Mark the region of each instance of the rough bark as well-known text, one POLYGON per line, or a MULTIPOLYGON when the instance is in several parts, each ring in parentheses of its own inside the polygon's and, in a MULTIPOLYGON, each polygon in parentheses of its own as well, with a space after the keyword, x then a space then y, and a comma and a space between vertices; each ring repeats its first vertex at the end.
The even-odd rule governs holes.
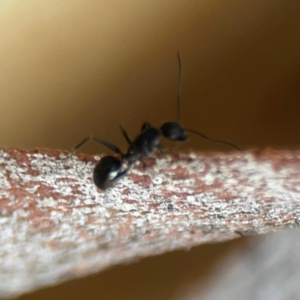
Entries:
POLYGON ((0 198, 0 259, 1 263, 0 282, 0 297, 11 297, 27 291, 75 277, 89 274, 119 263, 126 263, 134 259, 182 248, 189 248, 200 244, 224 241, 244 235, 259 234, 298 226, 300 219, 300 150, 271 150, 218 153, 197 153, 193 152, 160 154, 146 160, 148 172, 137 166, 113 187, 105 192, 99 190, 93 185, 92 171, 99 158, 87 155, 76 155, 66 159, 66 153, 52 150, 37 150, 29 152, 16 149, 0 149, 0 156, 0 198))

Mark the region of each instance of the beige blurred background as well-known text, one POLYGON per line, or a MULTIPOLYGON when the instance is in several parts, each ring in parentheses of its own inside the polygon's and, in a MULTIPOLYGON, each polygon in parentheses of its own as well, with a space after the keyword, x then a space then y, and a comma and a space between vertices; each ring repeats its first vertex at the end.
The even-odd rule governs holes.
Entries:
MULTIPOLYGON (((183 124, 202 131, 214 137, 230 140, 243 147, 294 147, 299 145, 300 84, 300 2, 292 0, 241 1, 237 0, 133 1, 33 0, 0 1, 0 145, 4 147, 20 147, 28 149, 39 147, 70 149, 86 136, 92 133, 125 149, 126 144, 117 126, 122 123, 133 137, 138 133, 143 122, 148 121, 158 127, 164 120, 175 119, 178 69, 175 51, 180 50, 183 66, 183 82, 181 119, 183 124)), ((43 292, 43 298, 50 293, 57 293, 55 298, 75 299, 81 283, 85 296, 89 293, 102 295, 102 299, 172 299, 170 293, 193 277, 189 271, 191 266, 201 270, 204 260, 207 267, 215 263, 215 253, 222 254, 226 249, 243 242, 234 242, 229 244, 200 247, 189 252, 178 252, 145 260, 132 266, 120 267, 91 278, 69 283, 43 292), (148 282, 137 297, 133 292, 141 277, 148 282), (116 287, 122 283, 124 276, 128 293, 116 294, 116 287), (179 262, 181 270, 186 270, 183 276, 173 270, 174 264, 179 262), (163 293, 148 298, 149 290, 163 293)), ((183 148, 204 149, 228 149, 193 137, 183 148)), ((93 144, 82 148, 83 152, 97 153, 107 151, 102 147, 93 144)), ((21 299, 39 299, 31 295, 21 299)), ((199 271, 195 275, 204 274, 199 271)))

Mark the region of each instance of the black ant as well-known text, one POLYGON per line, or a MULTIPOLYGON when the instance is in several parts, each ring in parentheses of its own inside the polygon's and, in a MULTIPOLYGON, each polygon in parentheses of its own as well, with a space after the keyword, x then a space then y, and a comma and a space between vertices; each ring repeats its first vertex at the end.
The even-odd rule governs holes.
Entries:
POLYGON ((129 148, 125 154, 121 152, 119 148, 108 142, 92 136, 92 135, 86 138, 82 141, 73 149, 73 153, 85 144, 90 139, 107 147, 119 155, 120 159, 113 156, 106 156, 101 159, 94 169, 93 176, 94 182, 97 187, 103 190, 107 189, 115 182, 125 176, 131 167, 136 161, 140 161, 143 163, 143 158, 151 155, 156 149, 160 148, 159 139, 159 130, 153 127, 151 127, 149 123, 145 123, 142 127, 141 132, 133 142, 130 139, 127 133, 121 125, 120 128, 125 138, 129 144, 129 148))
POLYGON ((153 127, 148 123, 144 123, 141 130, 141 133, 132 141, 122 126, 120 128, 124 137, 129 145, 128 149, 126 153, 122 153, 119 148, 110 143, 98 138, 91 136, 86 138, 82 141, 73 149, 73 153, 90 139, 107 147, 120 156, 120 159, 113 156, 106 156, 102 158, 95 168, 93 174, 94 183, 99 188, 103 190, 111 187, 113 183, 125 176, 135 162, 140 160, 143 164, 143 158, 148 157, 156 150, 161 148, 159 140, 161 134, 166 138, 173 141, 185 141, 188 139, 187 132, 195 134, 210 141, 222 143, 241 151, 239 147, 232 143, 225 141, 211 138, 205 134, 192 129, 184 128, 179 124, 182 81, 182 72, 181 61, 179 52, 177 52, 177 56, 179 68, 179 76, 177 102, 177 120, 163 123, 159 129, 153 127))

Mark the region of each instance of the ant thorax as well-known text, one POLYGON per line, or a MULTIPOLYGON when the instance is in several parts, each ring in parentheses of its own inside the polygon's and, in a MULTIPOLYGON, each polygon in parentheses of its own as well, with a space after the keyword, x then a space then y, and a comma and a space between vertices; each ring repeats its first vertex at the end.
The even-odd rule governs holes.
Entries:
POLYGON ((124 157, 126 159, 130 161, 134 161, 142 159, 144 157, 150 156, 153 152, 159 148, 159 134, 160 136, 159 130, 153 127, 149 127, 145 129, 144 129, 131 144, 127 152, 124 157))

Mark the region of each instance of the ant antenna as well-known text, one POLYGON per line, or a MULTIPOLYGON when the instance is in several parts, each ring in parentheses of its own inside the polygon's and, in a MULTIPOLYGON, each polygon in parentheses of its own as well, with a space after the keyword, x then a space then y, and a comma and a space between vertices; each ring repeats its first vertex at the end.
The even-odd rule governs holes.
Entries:
POLYGON ((180 54, 178 50, 177 51, 178 66, 179 70, 178 86, 177 103, 177 122, 179 122, 180 118, 180 105, 181 99, 182 81, 182 67, 180 54))
POLYGON ((220 143, 225 144, 236 149, 240 151, 242 151, 242 149, 236 145, 230 142, 222 140, 211 138, 205 134, 201 132, 193 130, 194 129, 189 129, 185 128, 185 131, 195 134, 202 137, 203 138, 213 142, 216 142, 220 143))

